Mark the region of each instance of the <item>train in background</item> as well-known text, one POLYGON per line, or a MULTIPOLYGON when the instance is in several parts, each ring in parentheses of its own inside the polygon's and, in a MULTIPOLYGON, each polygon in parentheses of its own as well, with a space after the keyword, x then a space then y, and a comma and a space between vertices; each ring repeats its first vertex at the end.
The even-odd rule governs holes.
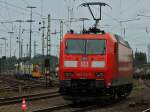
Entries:
POLYGON ((29 64, 29 61, 23 61, 15 64, 15 67, 16 69, 14 73, 16 78, 23 79, 38 79, 48 76, 48 75, 54 78, 56 78, 57 71, 56 70, 58 63, 58 58, 54 56, 50 56, 50 58, 48 58, 45 56, 46 57, 40 56, 38 57, 34 57, 31 62, 31 64, 29 64))
POLYGON ((42 71, 40 65, 36 64, 28 64, 20 63, 15 65, 16 69, 15 73, 15 77, 21 79, 27 79, 36 78, 40 78, 44 75, 42 75, 42 71))
MULTIPOLYGON (((66 34, 63 38, 60 44, 59 74, 60 86, 60 92, 66 100, 77 101, 83 101, 102 97, 103 96, 111 96, 112 98, 119 97, 125 97, 129 95, 132 89, 133 69, 133 52, 128 42, 121 37, 115 34, 105 32, 101 30, 96 27, 98 22, 95 18, 97 24, 92 28, 86 31, 85 30, 81 33, 74 33, 73 30, 66 34)), ((92 3, 85 3, 81 5, 88 7, 92 5, 99 5, 101 9, 101 7, 108 4, 102 3, 96 3, 90 2, 92 3)))

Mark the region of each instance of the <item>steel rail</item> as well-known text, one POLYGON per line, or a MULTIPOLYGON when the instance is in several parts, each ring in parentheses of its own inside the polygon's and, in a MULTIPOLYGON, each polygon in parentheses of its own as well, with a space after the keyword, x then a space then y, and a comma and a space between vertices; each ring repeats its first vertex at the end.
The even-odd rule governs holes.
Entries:
POLYGON ((70 112, 82 112, 87 111, 94 110, 100 107, 98 106, 100 105, 94 105, 85 107, 77 109, 76 109, 70 112))
POLYGON ((55 106, 43 109, 35 110, 31 112, 47 112, 59 110, 63 109, 68 108, 72 105, 70 104, 65 104, 63 105, 55 106))
POLYGON ((0 106, 5 105, 10 105, 18 103, 20 103, 24 97, 26 100, 27 101, 31 101, 43 99, 57 97, 61 95, 57 92, 59 91, 55 91, 55 92, 44 93, 38 94, 27 95, 18 97, 3 98, 0 99, 0 106))
POLYGON ((146 109, 141 112, 149 112, 150 110, 150 108, 146 109))

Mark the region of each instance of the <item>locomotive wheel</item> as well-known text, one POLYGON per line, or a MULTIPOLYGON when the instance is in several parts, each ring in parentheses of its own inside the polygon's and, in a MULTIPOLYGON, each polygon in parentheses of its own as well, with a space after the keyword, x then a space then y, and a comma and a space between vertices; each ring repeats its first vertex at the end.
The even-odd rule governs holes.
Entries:
POLYGON ((117 88, 114 88, 112 89, 111 100, 117 100, 118 99, 117 88))
POLYGON ((123 98, 124 98, 126 92, 124 91, 126 91, 125 87, 119 87, 118 92, 117 90, 117 95, 120 99, 123 98))
POLYGON ((123 87, 120 87, 121 91, 118 91, 118 94, 117 94, 119 98, 127 98, 125 97, 129 96, 130 92, 131 94, 132 88, 132 83, 131 85, 127 85, 123 87))

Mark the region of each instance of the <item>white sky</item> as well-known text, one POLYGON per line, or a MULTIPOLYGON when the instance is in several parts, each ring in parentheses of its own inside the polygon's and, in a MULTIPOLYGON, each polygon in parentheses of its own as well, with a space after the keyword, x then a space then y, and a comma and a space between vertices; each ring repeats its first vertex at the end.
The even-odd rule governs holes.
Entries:
MULTIPOLYGON (((37 8, 33 10, 33 18, 35 21, 33 24, 33 31, 37 31, 32 33, 32 45, 34 40, 36 40, 38 45, 36 50, 38 54, 42 52, 41 49, 41 40, 42 32, 37 30, 41 27, 38 23, 40 22, 42 17, 47 17, 48 13, 49 15, 50 13, 52 18, 58 18, 67 20, 68 16, 68 7, 73 8, 73 13, 70 14, 74 18, 81 18, 85 17, 91 19, 90 21, 86 22, 85 23, 87 28, 93 24, 92 18, 87 8, 77 8, 79 5, 85 1, 100 1, 104 2, 108 4, 112 7, 112 11, 111 9, 106 7, 102 9, 102 20, 100 23, 101 26, 104 26, 103 30, 115 33, 120 34, 120 26, 119 21, 131 19, 140 18, 140 20, 123 23, 123 28, 127 29, 126 30, 125 35, 125 39, 128 40, 131 46, 135 51, 136 47, 139 51, 142 51, 147 52, 147 46, 150 42, 150 18, 146 17, 137 17, 138 14, 149 15, 150 17, 150 0, 0 0, 0 22, 10 21, 14 21, 20 19, 24 20, 25 21, 29 19, 30 17, 30 10, 25 7, 30 6, 36 6, 37 8), (147 28, 147 33, 146 30, 146 26, 147 28)), ((4 24, 0 24, 0 37, 4 37, 8 38, 7 56, 9 56, 9 36, 8 32, 12 30, 12 24, 10 23, 2 23, 4 24)), ((18 44, 16 44, 16 38, 18 34, 18 30, 19 24, 17 23, 13 23, 13 29, 14 33, 12 41, 12 55, 14 55, 18 56, 18 44)), ((55 45, 57 45, 59 41, 59 34, 55 35, 52 35, 52 45, 52 50, 51 54, 56 55, 58 51, 58 47, 57 49, 55 45)), ((24 40, 24 53, 26 53, 26 46, 25 46, 29 41, 29 31, 24 31, 23 35, 22 33, 22 37, 24 40)), ((82 26, 82 22, 75 22, 77 23, 72 23, 72 24, 71 28, 78 32, 81 30, 82 26)), ((53 33, 55 30, 59 32, 59 23, 55 21, 52 21, 51 30, 53 33)), ((29 30, 29 23, 23 23, 22 25, 22 29, 26 29, 29 30)), ((68 29, 65 24, 64 27, 64 33, 66 33, 67 29, 68 29)), ((4 56, 4 44, 2 47, 2 53, 4 56)), ((97 13, 98 11, 95 7, 94 11, 97 13)), ((0 39, 0 43, 4 43, 4 41, 0 39)), ((33 45, 32 47, 32 56, 33 54, 33 45)))

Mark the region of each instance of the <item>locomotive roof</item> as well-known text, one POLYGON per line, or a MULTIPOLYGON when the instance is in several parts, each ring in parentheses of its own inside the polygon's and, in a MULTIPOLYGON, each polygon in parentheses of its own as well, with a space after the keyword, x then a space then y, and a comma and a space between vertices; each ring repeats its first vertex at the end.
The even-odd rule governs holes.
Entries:
POLYGON ((64 38, 67 39, 80 38, 93 38, 94 39, 95 38, 96 39, 101 36, 103 38, 105 38, 107 34, 107 37, 113 37, 111 39, 114 41, 118 42, 125 46, 129 48, 131 48, 128 42, 126 41, 120 36, 116 34, 109 33, 101 34, 80 34, 72 33, 74 34, 70 33, 72 34, 69 33, 65 35, 64 38))
POLYGON ((114 34, 114 36, 118 42, 124 45, 129 48, 131 48, 128 42, 126 41, 120 36, 116 34, 114 34))

